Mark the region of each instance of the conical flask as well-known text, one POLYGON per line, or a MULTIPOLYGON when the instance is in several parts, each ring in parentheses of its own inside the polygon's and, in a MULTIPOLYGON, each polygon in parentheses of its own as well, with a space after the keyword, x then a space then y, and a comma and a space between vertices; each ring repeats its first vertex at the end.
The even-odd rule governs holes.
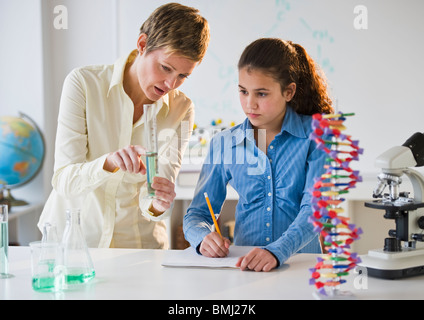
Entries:
POLYGON ((63 261, 65 268, 65 277, 67 286, 85 283, 95 277, 95 271, 93 265, 86 242, 83 235, 80 223, 80 209, 69 209, 66 211, 67 219, 65 229, 62 241, 63 249, 63 261))
POLYGON ((49 272, 53 272, 53 269, 56 263, 60 262, 61 263, 60 248, 56 230, 56 227, 47 222, 43 225, 42 239, 40 245, 41 248, 39 260, 39 264, 43 263, 48 264, 49 268, 49 272))

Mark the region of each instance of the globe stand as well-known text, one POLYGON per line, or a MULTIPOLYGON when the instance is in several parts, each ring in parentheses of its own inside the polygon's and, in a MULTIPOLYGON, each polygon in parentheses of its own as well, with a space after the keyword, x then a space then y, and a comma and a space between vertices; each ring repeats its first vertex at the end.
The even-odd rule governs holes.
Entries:
POLYGON ((7 200, 11 207, 18 206, 24 206, 29 204, 29 203, 23 200, 19 200, 14 198, 11 193, 11 190, 7 188, 6 189, 6 195, 5 199, 7 200))

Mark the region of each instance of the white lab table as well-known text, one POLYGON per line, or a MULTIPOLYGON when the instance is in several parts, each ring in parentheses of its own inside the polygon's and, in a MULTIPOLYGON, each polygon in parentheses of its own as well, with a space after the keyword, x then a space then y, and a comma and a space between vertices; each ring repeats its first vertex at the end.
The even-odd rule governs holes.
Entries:
MULTIPOLYGON (((309 269, 315 265, 317 254, 300 254, 292 257, 280 268, 268 273, 260 273, 235 269, 178 268, 162 267, 161 263, 166 252, 161 250, 117 249, 90 249, 97 276, 92 281, 76 290, 57 293, 42 293, 33 291, 31 284, 30 247, 10 247, 9 254, 10 263, 9 268, 14 277, 10 279, 0 279, 0 300, 11 299, 27 300, 60 299, 72 300, 77 299, 89 300, 120 299, 133 300, 137 299, 160 300, 248 300, 313 299, 314 286, 309 285, 310 274, 309 269)), ((368 277, 366 283, 358 278, 358 274, 351 273, 342 289, 351 291, 357 299, 424 299, 424 276, 397 280, 383 280, 368 277)))

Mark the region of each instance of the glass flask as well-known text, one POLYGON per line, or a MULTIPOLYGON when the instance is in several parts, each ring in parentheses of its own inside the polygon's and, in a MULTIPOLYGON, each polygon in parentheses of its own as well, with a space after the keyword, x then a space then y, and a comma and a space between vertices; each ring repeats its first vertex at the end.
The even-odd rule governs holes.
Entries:
POLYGON ((94 278, 95 276, 95 271, 93 265, 85 239, 83 235, 80 223, 80 209, 68 209, 66 212, 66 225, 62 241, 63 251, 63 262, 65 269, 65 287, 85 283, 94 278))

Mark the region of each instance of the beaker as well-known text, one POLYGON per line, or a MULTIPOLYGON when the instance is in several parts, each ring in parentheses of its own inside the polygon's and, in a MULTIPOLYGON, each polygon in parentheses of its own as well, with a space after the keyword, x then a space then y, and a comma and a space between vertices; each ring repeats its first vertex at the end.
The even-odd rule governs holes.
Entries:
POLYGON ((71 285, 81 284, 87 282, 95 277, 95 272, 89 252, 81 227, 80 220, 80 209, 68 209, 66 212, 66 225, 62 241, 63 251, 63 262, 65 269, 65 286, 68 287, 71 285))
POLYGON ((150 186, 153 182, 153 178, 159 173, 158 162, 158 150, 157 129, 157 125, 155 108, 155 104, 144 104, 143 107, 144 127, 145 139, 146 156, 147 186, 147 194, 146 198, 156 198, 155 194, 155 190, 150 186))
POLYGON ((32 286, 35 291, 46 292, 56 292, 62 290, 64 287, 64 271, 62 259, 62 252, 60 243, 56 242, 36 241, 29 244, 31 251, 32 286))

